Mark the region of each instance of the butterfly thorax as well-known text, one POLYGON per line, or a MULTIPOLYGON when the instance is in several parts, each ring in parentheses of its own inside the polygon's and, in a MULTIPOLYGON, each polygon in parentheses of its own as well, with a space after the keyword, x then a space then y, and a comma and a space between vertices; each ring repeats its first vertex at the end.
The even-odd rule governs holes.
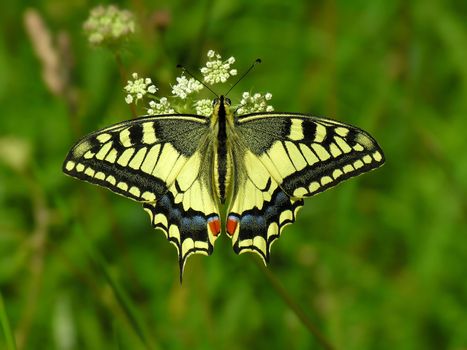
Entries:
POLYGON ((226 195, 229 190, 230 182, 232 171, 232 161, 230 149, 228 143, 227 124, 232 123, 233 121, 233 114, 230 110, 230 100, 221 95, 219 98, 214 100, 213 113, 211 119, 211 126, 217 137, 216 137, 214 145, 214 183, 215 191, 221 203, 225 203, 226 195))

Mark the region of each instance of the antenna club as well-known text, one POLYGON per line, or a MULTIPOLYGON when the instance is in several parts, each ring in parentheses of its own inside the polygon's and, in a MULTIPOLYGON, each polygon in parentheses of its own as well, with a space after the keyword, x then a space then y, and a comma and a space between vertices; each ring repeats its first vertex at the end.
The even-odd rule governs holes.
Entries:
POLYGON ((178 63, 176 67, 180 69, 186 69, 182 66, 184 65, 179 64, 178 63))
POLYGON ((256 64, 261 63, 261 59, 259 58, 257 58, 251 65, 243 74, 236 82, 227 92, 225 95, 226 97, 230 91, 248 74, 255 66, 256 64))

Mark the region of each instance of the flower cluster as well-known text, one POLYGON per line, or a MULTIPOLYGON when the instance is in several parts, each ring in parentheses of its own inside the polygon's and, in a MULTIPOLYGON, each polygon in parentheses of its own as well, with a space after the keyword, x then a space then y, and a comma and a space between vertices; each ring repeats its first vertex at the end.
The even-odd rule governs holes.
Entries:
MULTIPOLYGON (((150 115, 155 115, 179 113, 196 113, 197 115, 210 116, 213 110, 212 99, 202 98, 195 98, 205 87, 200 81, 192 77, 188 79, 183 71, 182 75, 176 78, 176 84, 172 85, 172 96, 168 97, 158 97, 155 95, 158 90, 150 78, 140 78, 136 72, 132 74, 133 80, 129 80, 124 89, 126 93, 125 101, 129 104, 137 104, 139 101, 149 97, 147 112, 150 115)), ((225 83, 232 76, 237 75, 237 70, 230 67, 235 61, 234 56, 224 61, 218 53, 211 50, 207 54, 208 60, 205 66, 201 70, 203 79, 206 84, 225 83)), ((273 111, 273 107, 268 104, 272 97, 270 93, 263 94, 244 92, 241 100, 239 104, 232 107, 239 114, 243 114, 268 111, 273 111)))
POLYGON ((204 82, 211 84, 220 83, 225 83, 229 77, 237 75, 237 69, 231 69, 230 66, 235 62, 235 58, 231 57, 224 61, 222 61, 222 58, 219 54, 212 50, 209 50, 207 56, 208 56, 208 60, 205 67, 201 68, 201 72, 204 78, 204 82))
POLYGON ((138 73, 133 73, 131 77, 135 80, 128 80, 127 85, 123 88, 127 93, 125 99, 126 103, 130 104, 134 102, 136 103, 144 97, 148 93, 154 95, 158 90, 156 86, 152 84, 152 80, 149 78, 139 78, 138 73))
POLYGON ((90 16, 83 25, 83 27, 88 37, 90 43, 97 46, 102 45, 112 45, 124 39, 135 32, 135 21, 131 12, 126 10, 120 10, 116 5, 103 6, 101 5, 91 10, 90 16))
POLYGON ((212 111, 212 100, 208 99, 202 99, 195 102, 195 104, 196 114, 204 116, 208 116, 211 115, 212 111))
POLYGON ((177 77, 176 80, 177 80, 177 84, 173 86, 172 87, 172 93, 182 99, 186 99, 188 95, 194 92, 198 92, 203 89, 203 85, 198 81, 193 78, 187 79, 183 74, 181 77, 177 77))
POLYGON ((272 97, 272 93, 267 93, 263 95, 259 93, 256 93, 252 95, 248 92, 244 92, 242 95, 242 98, 240 102, 240 106, 237 110, 238 114, 242 114, 260 112, 264 111, 269 112, 273 111, 275 109, 270 105, 268 105, 268 101, 270 101, 272 97))
POLYGON ((149 103, 150 108, 147 111, 149 115, 154 115, 171 114, 175 113, 175 111, 171 106, 167 98, 165 97, 161 97, 158 103, 154 100, 151 100, 149 103))

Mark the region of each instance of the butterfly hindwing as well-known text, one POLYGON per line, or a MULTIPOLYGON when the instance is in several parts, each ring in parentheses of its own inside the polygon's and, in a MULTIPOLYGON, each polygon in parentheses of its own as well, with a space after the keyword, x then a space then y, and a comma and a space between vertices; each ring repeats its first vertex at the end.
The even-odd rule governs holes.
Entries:
POLYGON ((271 243, 278 238, 283 227, 295 220, 297 211, 303 204, 302 198, 309 197, 336 185, 344 180, 381 166, 385 162, 382 151, 373 138, 365 132, 352 126, 327 119, 297 114, 275 113, 258 113, 237 117, 236 122, 235 135, 238 144, 235 149, 244 149, 236 154, 236 168, 241 170, 234 188, 234 197, 228 215, 227 224, 234 228, 233 237, 234 251, 239 252, 252 250, 260 254, 264 260, 268 261, 271 243))
POLYGON ((209 146, 209 123, 207 118, 191 115, 164 115, 153 117, 144 117, 117 124, 86 136, 75 145, 68 154, 63 166, 63 171, 72 176, 107 188, 119 194, 143 203, 150 216, 154 226, 163 230, 170 241, 177 247, 181 271, 188 256, 193 253, 211 254, 214 238, 208 232, 209 223, 219 217, 217 203, 213 196, 210 184, 211 175, 208 164, 210 160, 203 156, 209 146))
POLYGON ((167 192, 154 203, 144 203, 144 208, 150 216, 153 226, 162 230, 170 242, 176 246, 179 257, 180 272, 182 275, 187 258, 194 253, 209 255, 213 252, 213 245, 220 231, 220 225, 217 202, 212 191, 211 181, 212 177, 212 167, 209 166, 211 161, 210 153, 202 148, 188 161, 179 173, 176 179, 167 192))
POLYGON ((231 201, 227 222, 227 233, 232 237, 234 252, 239 253, 250 251, 258 253, 265 262, 269 262, 270 249, 271 245, 279 236, 282 230, 286 225, 294 222, 299 209, 303 204, 303 200, 289 197, 280 187, 278 183, 256 157, 248 150, 238 146, 234 155, 235 181, 233 185, 233 197, 231 201))

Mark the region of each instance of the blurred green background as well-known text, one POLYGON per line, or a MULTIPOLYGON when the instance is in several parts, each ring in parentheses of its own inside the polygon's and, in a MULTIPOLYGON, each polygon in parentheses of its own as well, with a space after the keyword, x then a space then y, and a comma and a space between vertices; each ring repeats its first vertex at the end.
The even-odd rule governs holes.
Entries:
POLYGON ((306 324, 312 322, 335 349, 467 349, 467 139, 467 1, 416 1, 228 1, 136 0, 117 3, 135 14, 140 29, 118 57, 110 50, 90 47, 81 26, 98 2, 79 0, 43 0, 2 2, 0 52, 0 288, 4 306, 0 306, 0 348, 13 349, 13 336, 18 349, 319 349, 324 344, 308 331, 306 324), (235 255, 225 235, 218 240, 212 257, 192 256, 185 270, 183 287, 179 283, 175 249, 160 232, 153 230, 141 205, 94 186, 63 176, 60 164, 73 143, 84 134, 132 116, 124 100, 125 75, 134 71, 152 77, 165 95, 179 72, 174 66, 179 62, 195 69, 204 61, 208 48, 236 58, 239 72, 259 56, 264 60, 230 96, 234 101, 244 89, 272 93, 275 110, 301 112, 331 117, 367 129, 384 148, 388 162, 383 168, 345 183, 306 202, 297 222, 286 230, 274 247, 268 275, 251 254, 235 255))

